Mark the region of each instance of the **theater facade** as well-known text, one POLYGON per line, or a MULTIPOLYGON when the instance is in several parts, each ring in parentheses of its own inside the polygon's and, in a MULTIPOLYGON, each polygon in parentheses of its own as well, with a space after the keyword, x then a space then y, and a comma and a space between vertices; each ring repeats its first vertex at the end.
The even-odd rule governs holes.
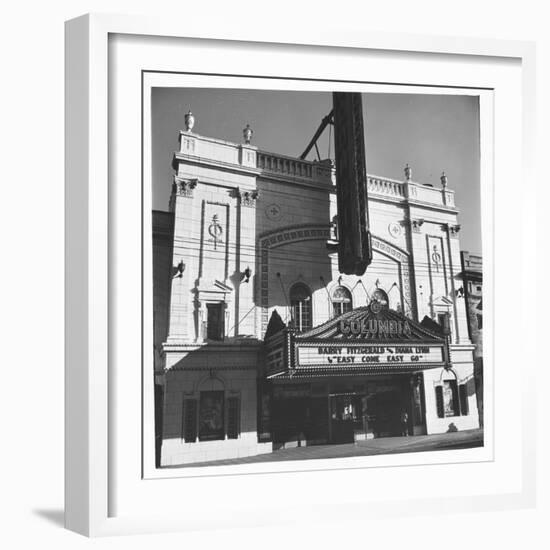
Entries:
POLYGON ((167 212, 153 211, 153 279, 157 461, 161 467, 270 453, 282 447, 351 442, 406 433, 410 436, 475 428, 479 426, 473 367, 473 346, 469 338, 464 298, 460 291, 460 228, 455 197, 444 174, 436 187, 414 181, 408 166, 402 181, 371 175, 367 176, 373 260, 364 275, 347 275, 339 272, 334 162, 310 161, 266 152, 250 143, 250 132, 244 131, 242 144, 199 135, 189 125, 181 131, 173 162, 175 173, 167 212))

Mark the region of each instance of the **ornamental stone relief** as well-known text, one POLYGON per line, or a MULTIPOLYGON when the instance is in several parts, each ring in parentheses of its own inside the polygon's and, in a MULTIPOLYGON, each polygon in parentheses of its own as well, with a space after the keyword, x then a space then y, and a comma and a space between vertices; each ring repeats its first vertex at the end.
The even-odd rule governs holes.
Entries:
POLYGON ((266 216, 269 220, 275 221, 279 221, 282 219, 283 215, 282 209, 278 204, 272 203, 265 208, 265 212, 266 216))
POLYGON ((199 261, 199 279, 205 277, 209 280, 218 280, 223 281, 227 280, 228 274, 228 256, 229 236, 228 232, 230 211, 229 204, 205 201, 202 202, 202 237, 200 246, 199 261))
POLYGON ((391 222, 388 226, 388 231, 391 237, 396 238, 400 237, 402 234, 402 228, 400 224, 395 222, 391 222))

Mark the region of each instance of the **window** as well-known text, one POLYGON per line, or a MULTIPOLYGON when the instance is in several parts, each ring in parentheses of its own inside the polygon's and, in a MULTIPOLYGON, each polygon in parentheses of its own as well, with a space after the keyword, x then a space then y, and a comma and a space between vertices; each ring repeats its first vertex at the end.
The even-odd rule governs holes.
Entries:
POLYGON ((332 296, 333 314, 335 317, 343 314, 352 310, 352 299, 350 291, 346 287, 338 286, 333 292, 332 296))
POLYGON ((295 328, 301 331, 312 329, 312 304, 311 293, 308 287, 301 283, 297 283, 290 289, 290 303, 292 312, 292 316, 295 328))
POLYGON ((371 301, 375 301, 387 307, 389 303, 389 299, 387 293, 381 289, 377 288, 373 293, 372 296, 371 301))
POLYGON ((443 396, 444 410, 445 416, 456 416, 458 413, 458 404, 457 385, 456 380, 450 380, 448 381, 444 381, 443 386, 443 396))
POLYGON ((449 314, 445 312, 446 313, 437 313, 437 320, 438 324, 442 327, 444 335, 445 334, 449 334, 451 333, 451 329, 450 316, 449 314))
POLYGON ((195 442, 197 435, 197 401, 194 399, 184 399, 184 407, 183 414, 184 418, 183 425, 183 438, 186 443, 191 442, 195 442))
POLYGON ((443 391, 443 387, 440 385, 435 387, 436 401, 437 416, 442 419, 445 415, 444 412, 443 391))
POLYGON ((437 415, 441 418, 452 416, 467 416, 469 412, 467 385, 463 384, 457 385, 457 380, 448 380, 435 387, 437 415))
POLYGON ((467 388, 466 384, 460 384, 459 387, 460 409, 460 414, 463 415, 468 415, 469 411, 468 402, 467 388))
POLYGON ((206 305, 207 309, 207 322, 206 327, 207 339, 214 340, 222 340, 224 333, 224 303, 211 303, 206 305))
POLYGON ((199 421, 199 441, 224 439, 224 391, 200 391, 199 421))
POLYGON ((239 397, 229 397, 227 400, 228 404, 227 409, 227 435, 228 439, 237 439, 240 433, 240 401, 239 397))
POLYGON ((482 324, 483 319, 482 314, 476 314, 477 320, 478 329, 482 329, 483 327, 482 328, 483 322, 482 324))
POLYGON ((456 380, 447 380, 435 388, 436 394, 436 404, 438 417, 442 418, 444 417, 457 416, 459 413, 458 390, 456 380))

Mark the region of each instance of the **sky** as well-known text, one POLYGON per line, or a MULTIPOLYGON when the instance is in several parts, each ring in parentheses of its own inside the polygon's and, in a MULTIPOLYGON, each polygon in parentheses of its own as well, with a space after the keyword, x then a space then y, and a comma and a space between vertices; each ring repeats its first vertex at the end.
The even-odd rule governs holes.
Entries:
MULTIPOLYGON (((440 175, 443 170, 448 177, 448 187, 455 191, 455 202, 460 211, 459 217, 461 249, 474 254, 481 254, 479 134, 479 105, 476 96, 411 94, 363 93, 363 104, 367 173, 403 181, 405 163, 412 167, 412 181, 440 186, 440 175)), ((242 129, 249 123, 253 131, 252 144, 265 151, 298 157, 306 147, 324 117, 332 109, 332 95, 328 92, 182 88, 154 88, 152 92, 152 133, 153 209, 167 210, 173 175, 171 162, 178 145, 179 130, 184 129, 184 116, 190 108, 195 116, 194 133, 238 143, 242 143, 242 129)), ((322 159, 335 154, 328 127, 318 143, 322 159)), ((314 148, 307 158, 312 161, 316 156, 314 148)))

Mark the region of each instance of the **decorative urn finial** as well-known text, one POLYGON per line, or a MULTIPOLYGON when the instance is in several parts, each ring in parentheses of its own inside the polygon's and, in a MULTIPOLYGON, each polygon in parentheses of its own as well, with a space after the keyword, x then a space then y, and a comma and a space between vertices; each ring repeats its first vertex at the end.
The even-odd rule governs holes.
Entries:
POLYGON ((408 163, 407 163, 404 169, 404 170, 406 181, 411 181, 412 173, 412 169, 409 165, 408 163))
POLYGON ((250 144, 253 132, 253 131, 248 123, 247 123, 246 127, 243 130, 243 136, 245 144, 250 144))
POLYGON ((448 180, 447 176, 443 170, 441 177, 440 178, 442 187, 444 190, 447 186, 448 180))
POLYGON ((185 121, 186 131, 191 133, 195 123, 195 118, 190 109, 187 114, 185 116, 185 121))

